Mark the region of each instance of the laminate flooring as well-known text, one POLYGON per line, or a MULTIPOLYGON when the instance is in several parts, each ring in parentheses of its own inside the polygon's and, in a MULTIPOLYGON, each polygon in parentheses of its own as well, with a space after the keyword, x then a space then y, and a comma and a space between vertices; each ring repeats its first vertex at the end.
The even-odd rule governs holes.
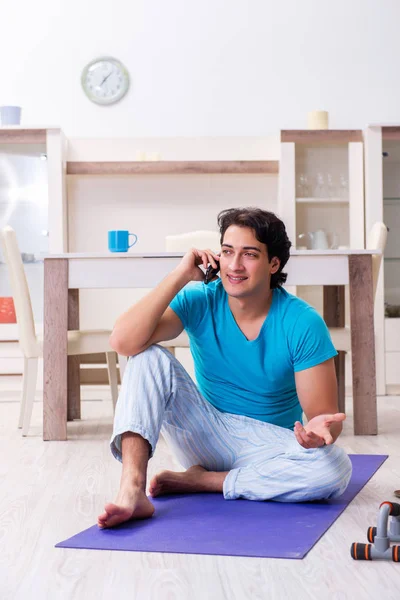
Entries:
MULTIPOLYGON (((347 401, 348 418, 339 442, 349 453, 390 454, 389 458, 334 524, 303 560, 264 559, 216 556, 55 549, 54 544, 94 524, 105 503, 114 499, 118 487, 121 468, 109 452, 109 440, 112 424, 112 407, 107 388, 92 393, 92 399, 82 402, 82 420, 68 424, 69 440, 65 442, 42 442, 42 402, 36 401, 29 437, 22 438, 17 423, 19 405, 14 394, 8 397, 0 384, 0 600, 7 600, 106 600, 126 598, 130 600, 220 600, 224 599, 279 600, 358 600, 382 598, 388 600, 400 599, 400 564, 389 562, 354 562, 349 555, 352 541, 366 542, 367 526, 376 525, 379 505, 383 500, 395 500, 393 490, 400 487, 400 397, 379 397, 379 436, 355 437, 352 432, 352 401, 347 401)), ((181 470, 161 439, 154 457, 149 463, 149 477, 164 468, 181 470)))

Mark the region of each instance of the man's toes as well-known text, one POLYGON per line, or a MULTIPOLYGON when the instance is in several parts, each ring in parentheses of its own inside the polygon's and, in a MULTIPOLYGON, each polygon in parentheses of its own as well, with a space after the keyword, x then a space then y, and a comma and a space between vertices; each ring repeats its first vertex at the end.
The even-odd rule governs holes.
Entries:
POLYGON ((105 512, 98 516, 98 520, 97 522, 99 527, 104 527, 106 526, 106 522, 109 517, 109 515, 106 510, 105 512))
POLYGON ((101 518, 99 517, 97 522, 99 526, 105 526, 106 522, 106 519, 101 518))
POLYGON ((102 528, 108 527, 112 526, 121 520, 121 516, 125 511, 116 505, 111 503, 110 503, 105 506, 105 510, 98 518, 98 526, 102 528))
POLYGON ((160 493, 162 486, 155 478, 151 483, 149 488, 149 492, 152 497, 154 497, 158 495, 160 493))
POLYGON ((158 475, 154 476, 150 482, 149 486, 149 490, 150 494, 158 487, 158 481, 157 476, 158 475))

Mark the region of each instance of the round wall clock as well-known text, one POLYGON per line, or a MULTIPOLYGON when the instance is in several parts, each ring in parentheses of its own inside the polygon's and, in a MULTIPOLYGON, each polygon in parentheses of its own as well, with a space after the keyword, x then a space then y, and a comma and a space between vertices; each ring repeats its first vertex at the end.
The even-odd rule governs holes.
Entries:
POLYGON ((103 105, 110 105, 122 99, 129 89, 129 73, 122 63, 116 59, 111 57, 101 57, 90 62, 84 69, 82 73, 81 80, 82 86, 88 98, 95 103, 103 105))

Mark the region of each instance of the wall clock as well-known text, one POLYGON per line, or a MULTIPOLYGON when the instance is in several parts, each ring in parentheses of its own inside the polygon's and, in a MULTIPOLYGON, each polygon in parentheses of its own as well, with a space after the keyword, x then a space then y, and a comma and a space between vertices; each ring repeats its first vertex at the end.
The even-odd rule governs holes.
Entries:
POLYGON ((81 81, 83 89, 89 99, 94 102, 101 105, 109 105, 119 101, 124 97, 129 88, 129 73, 122 63, 117 59, 110 57, 101 57, 90 62, 84 69, 81 77, 81 81))

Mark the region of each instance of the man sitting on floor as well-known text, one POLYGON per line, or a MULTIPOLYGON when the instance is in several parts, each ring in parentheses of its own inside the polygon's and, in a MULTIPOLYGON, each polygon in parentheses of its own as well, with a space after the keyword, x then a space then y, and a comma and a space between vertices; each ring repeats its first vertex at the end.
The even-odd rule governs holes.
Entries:
POLYGON ((154 289, 118 319, 111 337, 111 345, 120 354, 130 356, 126 369, 116 409, 111 446, 114 455, 123 465, 120 489, 115 503, 109 503, 98 519, 99 527, 110 527, 130 519, 151 517, 155 509, 145 493, 148 460, 153 454, 161 431, 178 460, 187 470, 183 472, 164 471, 153 478, 149 489, 151 497, 169 493, 222 492, 225 499, 268 500, 294 502, 333 498, 343 494, 351 478, 351 463, 344 450, 333 444, 340 434, 345 415, 337 412, 337 387, 334 363, 335 352, 325 322, 312 307, 281 288, 287 277, 282 271, 289 258, 290 243, 283 222, 272 213, 255 208, 225 210, 218 215, 221 237, 221 256, 209 250, 190 249, 176 268, 154 289), (156 343, 176 338, 184 329, 188 332, 198 388, 170 352, 156 343), (201 267, 215 266, 220 266, 220 277, 206 285, 201 267), (309 422, 302 426, 303 410, 309 422))

